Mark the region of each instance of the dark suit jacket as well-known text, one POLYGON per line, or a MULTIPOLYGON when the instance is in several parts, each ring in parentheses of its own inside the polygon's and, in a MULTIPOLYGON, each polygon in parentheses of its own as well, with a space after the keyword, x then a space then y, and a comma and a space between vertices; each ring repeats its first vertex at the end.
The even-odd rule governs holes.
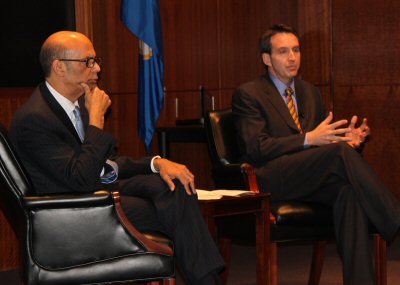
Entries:
POLYGON ((133 175, 151 173, 150 162, 151 158, 147 157, 139 161, 135 161, 127 157, 117 157, 115 151, 116 139, 111 135, 93 126, 88 125, 88 114, 84 104, 84 96, 79 101, 82 117, 85 127, 85 140, 82 144, 68 116, 51 94, 46 85, 42 82, 29 99, 15 114, 9 133, 11 141, 29 175, 37 194, 76 192, 89 192, 106 188, 111 189, 112 185, 101 184, 100 173, 107 159, 115 160, 119 167, 119 178, 125 178, 133 175))
MULTIPOLYGON (((300 133, 294 122, 284 101, 268 75, 266 75, 244 84, 237 89, 233 96, 232 107, 234 116, 235 126, 237 130, 240 148, 244 160, 256 164, 264 164, 269 161, 283 155, 303 150, 305 135, 300 133)), ((326 117, 326 113, 320 93, 316 87, 296 77, 295 82, 295 87, 296 97, 300 122, 302 127, 305 132, 312 130, 326 117)))
MULTIPOLYGON (((278 181, 280 175, 280 171, 284 171, 285 159, 291 154, 304 151, 304 146, 305 134, 301 134, 295 124, 284 101, 270 78, 268 74, 242 85, 235 91, 232 101, 232 107, 235 126, 238 133, 238 141, 243 161, 251 163, 255 166, 258 179, 261 187, 267 184, 278 189, 281 185, 281 181, 278 181), (267 175, 268 181, 265 181, 267 175)), ((305 133, 313 129, 326 117, 326 113, 320 93, 316 87, 296 77, 295 82, 295 88, 299 117, 301 125, 305 133)))

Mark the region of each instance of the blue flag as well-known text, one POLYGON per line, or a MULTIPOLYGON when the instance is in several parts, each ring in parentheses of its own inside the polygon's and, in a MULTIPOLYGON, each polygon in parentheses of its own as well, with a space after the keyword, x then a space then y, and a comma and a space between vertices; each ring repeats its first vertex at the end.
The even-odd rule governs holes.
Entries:
POLYGON ((149 150, 154 133, 157 121, 164 103, 164 92, 163 88, 164 74, 163 48, 162 39, 161 19, 159 8, 159 0, 123 0, 122 5, 122 20, 131 32, 139 38, 139 70, 138 93, 138 127, 139 137, 144 140, 147 150, 149 150))

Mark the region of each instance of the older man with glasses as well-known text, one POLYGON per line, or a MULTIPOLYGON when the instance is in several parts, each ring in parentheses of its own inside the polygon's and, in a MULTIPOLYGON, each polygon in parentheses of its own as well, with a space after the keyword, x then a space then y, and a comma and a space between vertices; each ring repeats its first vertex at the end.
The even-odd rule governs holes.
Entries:
POLYGON ((157 156, 134 160, 128 157, 118 156, 115 151, 116 140, 112 135, 104 131, 104 116, 111 103, 109 96, 97 86, 98 74, 101 69, 99 59, 90 40, 80 32, 61 31, 50 36, 41 47, 40 58, 46 81, 40 84, 26 103, 15 114, 10 132, 10 138, 30 177, 37 194, 80 192, 91 192, 102 189, 118 189, 121 193, 124 211, 139 230, 153 230, 165 233, 173 240, 178 264, 188 284, 222 284, 217 273, 224 267, 224 263, 213 240, 210 235, 199 210, 193 175, 185 166, 157 156))

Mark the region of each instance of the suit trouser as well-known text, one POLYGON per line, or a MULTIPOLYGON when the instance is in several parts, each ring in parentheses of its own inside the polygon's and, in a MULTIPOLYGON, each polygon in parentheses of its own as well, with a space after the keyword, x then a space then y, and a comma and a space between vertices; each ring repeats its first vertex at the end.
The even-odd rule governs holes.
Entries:
POLYGON ((217 272, 224 268, 224 261, 220 255, 215 243, 210 234, 201 214, 198 204, 197 195, 187 195, 182 186, 178 181, 174 181, 177 186, 175 191, 170 191, 165 182, 156 174, 140 175, 127 179, 119 181, 119 188, 121 192, 121 198, 123 207, 128 217, 137 228, 142 231, 149 230, 162 232, 169 236, 173 241, 178 266, 185 279, 191 284, 195 284, 203 277, 211 272, 217 272))
POLYGON ((255 169, 262 191, 271 192, 271 199, 275 201, 284 200, 298 200, 318 202, 333 206, 333 217, 338 248, 343 262, 344 284, 374 284, 374 274, 368 240, 368 227, 370 222, 386 240, 392 240, 400 227, 400 203, 391 191, 387 189, 373 170, 359 153, 345 143, 339 143, 306 149, 300 152, 283 156, 267 163, 265 167, 255 169))

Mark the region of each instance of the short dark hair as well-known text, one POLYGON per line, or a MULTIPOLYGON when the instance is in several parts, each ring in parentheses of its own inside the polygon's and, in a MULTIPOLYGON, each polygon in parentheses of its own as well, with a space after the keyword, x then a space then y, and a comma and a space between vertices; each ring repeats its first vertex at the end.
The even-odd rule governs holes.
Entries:
POLYGON ((45 77, 49 77, 51 72, 52 64, 55 59, 62 58, 65 56, 66 51, 65 47, 64 47, 60 44, 49 43, 48 41, 45 41, 41 48, 39 58, 42 69, 45 77))
POLYGON ((298 40, 300 40, 299 36, 296 30, 293 28, 284 24, 275 24, 272 26, 266 31, 262 34, 259 40, 259 44, 261 53, 266 53, 271 54, 272 49, 271 44, 271 39, 275 34, 282 33, 288 33, 292 34, 296 36, 298 40))

